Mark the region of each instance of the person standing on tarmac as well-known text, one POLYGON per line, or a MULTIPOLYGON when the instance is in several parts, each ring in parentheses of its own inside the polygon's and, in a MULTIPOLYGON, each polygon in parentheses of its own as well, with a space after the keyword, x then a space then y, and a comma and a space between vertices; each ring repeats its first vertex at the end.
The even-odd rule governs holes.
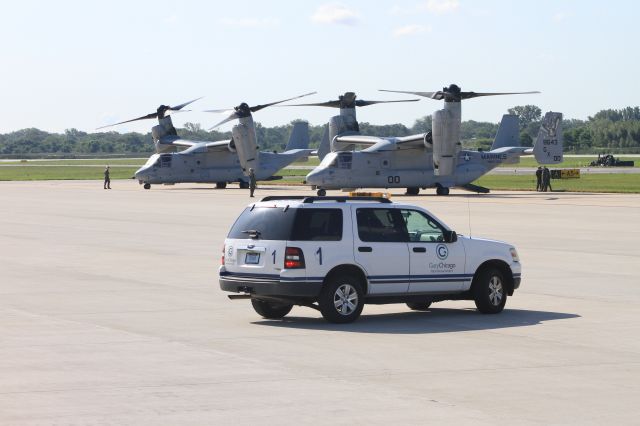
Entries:
POLYGON ((250 197, 254 197, 254 192, 256 188, 256 180, 255 173, 253 168, 249 168, 249 181, 250 179, 249 185, 250 193, 250 197))
POLYGON ((109 166, 106 166, 104 173, 104 189, 111 189, 110 184, 110 170, 109 166))
POLYGON ((541 166, 539 166, 536 171, 535 173, 536 177, 536 183, 537 181, 536 187, 536 191, 540 192, 543 188, 542 187, 542 177, 543 171, 541 166))
POLYGON ((553 191, 551 185, 550 181, 551 179, 550 170, 545 166, 543 169, 543 177, 542 181, 543 189, 544 192, 551 191, 553 191))

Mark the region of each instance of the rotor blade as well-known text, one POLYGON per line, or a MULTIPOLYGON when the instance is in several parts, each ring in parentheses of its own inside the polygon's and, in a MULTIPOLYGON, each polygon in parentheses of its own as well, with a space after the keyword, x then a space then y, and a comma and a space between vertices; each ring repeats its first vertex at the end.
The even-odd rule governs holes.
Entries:
POLYGON ((530 91, 528 92, 506 92, 486 93, 466 92, 462 92, 460 93, 461 97, 461 99, 468 99, 476 97, 488 96, 503 95, 526 94, 538 94, 542 92, 536 91, 530 91))
POLYGON ((274 102, 267 104, 259 105, 251 107, 250 110, 251 112, 255 112, 267 107, 284 102, 300 98, 314 94, 318 93, 316 92, 312 92, 294 97, 287 99, 274 102))
POLYGON ((442 92, 439 91, 435 92, 427 92, 409 91, 387 90, 383 89, 379 89, 379 91, 398 93, 411 94, 438 100, 442 99, 442 92))
POLYGON ((198 100, 203 98, 204 97, 200 97, 198 98, 197 98, 174 107, 170 107, 169 110, 176 111, 177 111, 190 104, 198 100))
POLYGON ((235 112, 233 112, 233 113, 223 120, 210 128, 209 129, 210 131, 216 128, 225 123, 233 120, 239 118, 238 114, 235 112))
POLYGON ((279 105, 278 106, 278 107, 299 106, 314 106, 331 107, 338 108, 340 107, 340 103, 339 99, 334 101, 330 101, 318 103, 299 104, 279 105))
POLYGON ((359 107, 367 106, 380 103, 385 103, 406 102, 415 102, 420 100, 418 99, 408 99, 406 100, 394 100, 376 101, 356 100, 355 105, 359 107))
POLYGON ((137 121, 141 120, 157 118, 158 115, 156 111, 156 113, 152 113, 144 116, 128 120, 117 123, 107 125, 96 128, 96 130, 114 126, 121 124, 137 121))

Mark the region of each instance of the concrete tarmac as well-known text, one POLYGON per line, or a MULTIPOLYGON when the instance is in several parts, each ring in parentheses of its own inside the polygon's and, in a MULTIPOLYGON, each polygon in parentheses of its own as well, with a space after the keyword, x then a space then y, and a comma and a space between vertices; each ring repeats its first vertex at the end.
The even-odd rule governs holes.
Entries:
MULTIPOLYGON (((435 303, 428 312, 413 312, 403 305, 367 306, 356 324, 338 325, 326 323, 316 311, 296 306, 284 321, 261 320, 246 300, 231 301, 218 289, 217 274, 223 240, 229 227, 249 200, 247 190, 216 190, 207 185, 180 185, 144 190, 134 181, 112 181, 112 191, 103 190, 101 181, 0 182, 0 425, 39 425, 378 424, 637 424, 640 417, 640 195, 569 193, 495 192, 484 196, 454 191, 450 197, 422 196, 393 198, 427 207, 460 233, 506 240, 517 245, 523 264, 523 283, 500 316, 481 315, 466 301, 435 303)), ((308 188, 259 187, 257 195, 313 194, 308 188)))

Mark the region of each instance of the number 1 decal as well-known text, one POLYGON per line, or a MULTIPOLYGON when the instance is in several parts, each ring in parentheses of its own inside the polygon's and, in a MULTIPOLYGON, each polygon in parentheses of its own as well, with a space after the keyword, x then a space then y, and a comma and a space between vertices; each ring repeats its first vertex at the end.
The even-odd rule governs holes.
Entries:
POLYGON ((272 262, 275 266, 276 260, 276 251, 274 250, 272 254, 272 262))
POLYGON ((320 246, 316 252, 317 256, 318 254, 319 260, 319 264, 322 265, 322 250, 320 246))

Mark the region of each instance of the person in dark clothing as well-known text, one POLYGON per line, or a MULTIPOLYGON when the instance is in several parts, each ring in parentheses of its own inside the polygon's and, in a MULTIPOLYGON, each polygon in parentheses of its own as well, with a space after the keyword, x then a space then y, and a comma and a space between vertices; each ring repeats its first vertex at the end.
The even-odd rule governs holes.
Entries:
POLYGON ((536 177, 536 191, 538 191, 538 192, 542 191, 542 175, 543 171, 541 166, 539 166, 536 171, 535 173, 536 177))
POLYGON ((249 181, 250 179, 249 185, 250 193, 250 197, 254 197, 254 192, 256 188, 256 180, 255 173, 253 168, 249 168, 249 181))
POLYGON ((106 166, 104 173, 104 189, 111 189, 110 184, 110 170, 109 166, 106 166))
POLYGON ((553 191, 551 185, 550 181, 551 179, 550 170, 545 166, 543 169, 543 179, 542 177, 543 191, 545 192, 549 191, 553 191))

